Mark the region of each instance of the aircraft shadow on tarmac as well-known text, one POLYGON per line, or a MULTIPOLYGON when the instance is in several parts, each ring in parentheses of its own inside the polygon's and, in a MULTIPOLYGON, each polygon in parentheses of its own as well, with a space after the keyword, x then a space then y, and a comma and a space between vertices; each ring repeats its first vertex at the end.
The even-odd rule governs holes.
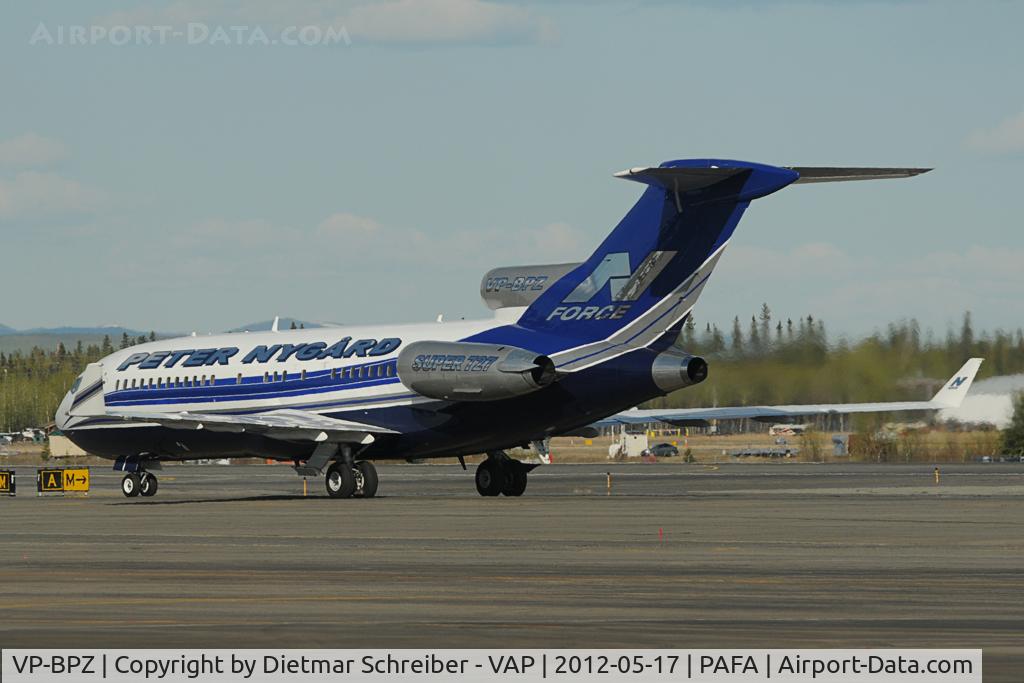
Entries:
POLYGON ((317 499, 327 500, 331 499, 327 495, 319 496, 285 495, 274 494, 276 495, 234 497, 226 498, 206 498, 179 500, 167 500, 133 501, 128 500, 112 502, 107 504, 116 506, 127 505, 155 506, 166 505, 183 505, 209 503, 228 503, 282 501, 317 499))

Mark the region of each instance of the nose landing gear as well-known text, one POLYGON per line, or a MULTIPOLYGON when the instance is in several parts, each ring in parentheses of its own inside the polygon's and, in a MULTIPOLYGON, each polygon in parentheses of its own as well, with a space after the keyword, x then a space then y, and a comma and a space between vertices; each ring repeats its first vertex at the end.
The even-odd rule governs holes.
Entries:
POLYGON ((124 496, 129 498, 138 496, 151 497, 155 495, 158 489, 158 481, 155 475, 145 470, 130 473, 124 476, 121 483, 121 489, 124 496))
POLYGON ((125 497, 132 498, 140 495, 144 497, 151 497, 155 495, 158 489, 158 482, 156 476, 147 468, 162 469, 159 460, 153 458, 147 459, 143 456, 121 456, 115 462, 113 467, 114 471, 122 471, 126 473, 121 482, 121 491, 125 497))

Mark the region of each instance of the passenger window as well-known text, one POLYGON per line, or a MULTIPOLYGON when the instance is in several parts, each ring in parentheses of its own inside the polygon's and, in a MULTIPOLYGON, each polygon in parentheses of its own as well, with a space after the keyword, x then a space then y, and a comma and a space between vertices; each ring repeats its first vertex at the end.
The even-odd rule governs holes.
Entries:
MULTIPOLYGON (((115 391, 119 390, 120 388, 120 380, 116 380, 115 383, 115 391)), ((77 388, 77 384, 79 383, 76 379, 76 386, 73 386, 72 390, 72 394, 77 388)))
POLYGON ((236 382, 237 385, 241 385, 242 383, 242 379, 243 377, 241 373, 240 373, 237 375, 236 382))
POLYGON ((134 389, 136 388, 136 379, 133 378, 131 381, 131 388, 134 389))
POLYGON ((391 377, 393 373, 393 366, 389 364, 389 365, 386 366, 386 371, 385 369, 386 375, 387 377, 391 377))
POLYGON ((337 372, 335 368, 332 368, 330 372, 330 378, 332 381, 336 379, 337 372))
POLYGON ((287 371, 283 371, 282 376, 282 381, 287 381, 287 371))
POLYGON ((276 370, 273 374, 273 381, 276 382, 280 381, 279 374, 276 370))
POLYGON ((300 380, 304 381, 306 378, 307 371, 306 370, 302 370, 300 376, 300 380))
POLYGON ((148 388, 151 389, 154 387, 154 383, 152 378, 149 378, 148 381, 148 388))
POLYGON ((269 382, 269 373, 265 371, 263 380, 265 384, 266 383, 269 382))

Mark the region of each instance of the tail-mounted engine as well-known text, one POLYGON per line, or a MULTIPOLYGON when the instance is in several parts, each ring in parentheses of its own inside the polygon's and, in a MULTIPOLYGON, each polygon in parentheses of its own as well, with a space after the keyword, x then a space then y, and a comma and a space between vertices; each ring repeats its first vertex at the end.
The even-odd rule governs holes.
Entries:
POLYGON ((703 358, 691 355, 679 350, 670 350, 660 354, 656 357, 652 366, 652 375, 654 383, 666 394, 685 387, 698 384, 706 379, 708 374, 708 364, 703 358))
POLYGON ((397 363, 397 375, 404 385, 414 392, 430 398, 458 401, 493 401, 531 393, 551 384, 556 380, 555 366, 550 358, 517 347, 466 342, 449 342, 423 341, 410 344, 400 352, 397 363))

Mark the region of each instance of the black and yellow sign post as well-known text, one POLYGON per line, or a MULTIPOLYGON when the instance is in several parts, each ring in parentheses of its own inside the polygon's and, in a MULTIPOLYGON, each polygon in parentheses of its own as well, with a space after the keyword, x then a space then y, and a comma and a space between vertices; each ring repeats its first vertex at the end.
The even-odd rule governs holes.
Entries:
POLYGON ((63 487, 65 492, 80 492, 88 494, 90 483, 90 472, 88 468, 63 469, 64 478, 63 487))
POLYGON ((12 496, 16 496, 16 476, 14 470, 5 469, 0 471, 0 495, 12 496))
POLYGON ((77 492, 88 493, 90 481, 89 468, 71 468, 49 469, 45 468, 37 470, 37 490, 39 495, 46 493, 56 493, 77 492))

